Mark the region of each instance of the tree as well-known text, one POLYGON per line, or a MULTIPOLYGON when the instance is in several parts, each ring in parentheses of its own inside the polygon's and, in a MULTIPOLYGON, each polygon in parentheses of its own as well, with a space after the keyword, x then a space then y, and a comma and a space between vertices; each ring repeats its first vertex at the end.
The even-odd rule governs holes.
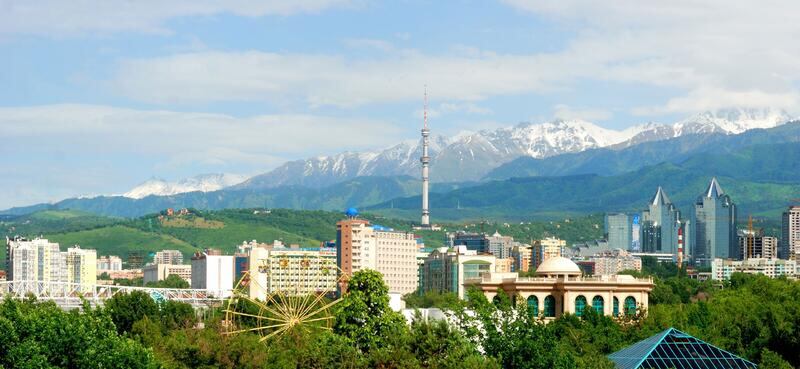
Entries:
POLYGON ((133 291, 129 293, 120 293, 107 300, 105 304, 105 310, 107 310, 110 317, 120 334, 130 332, 134 323, 146 317, 157 318, 159 311, 157 303, 147 294, 141 291, 133 291))
POLYGON ((337 307, 334 328, 334 332, 350 339, 354 342, 356 347, 365 352, 383 346, 394 336, 407 333, 407 327, 403 316, 391 310, 389 303, 388 288, 383 281, 381 273, 369 269, 356 272, 349 281, 347 293, 337 307))
POLYGON ((110 317, 104 309, 93 309, 86 303, 81 311, 75 310, 68 312, 64 311, 52 302, 18 301, 7 299, 0 303, 0 330, 3 334, 0 346, 0 367, 17 368, 150 368, 155 366, 152 352, 136 342, 118 335, 110 317))
POLYGON ((147 287, 162 288, 185 289, 190 287, 190 284, 185 280, 179 276, 174 274, 170 274, 163 280, 158 281, 154 282, 148 282, 146 285, 147 287))

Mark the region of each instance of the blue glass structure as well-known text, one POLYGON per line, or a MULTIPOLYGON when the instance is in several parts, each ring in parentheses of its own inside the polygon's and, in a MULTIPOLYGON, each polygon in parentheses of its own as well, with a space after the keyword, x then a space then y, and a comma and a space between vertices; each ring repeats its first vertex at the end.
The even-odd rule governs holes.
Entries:
POLYGON ((674 328, 670 328, 664 331, 608 356, 615 364, 617 369, 648 369, 652 368, 665 369, 692 369, 696 368, 711 369, 756 369, 758 365, 714 346, 674 328))

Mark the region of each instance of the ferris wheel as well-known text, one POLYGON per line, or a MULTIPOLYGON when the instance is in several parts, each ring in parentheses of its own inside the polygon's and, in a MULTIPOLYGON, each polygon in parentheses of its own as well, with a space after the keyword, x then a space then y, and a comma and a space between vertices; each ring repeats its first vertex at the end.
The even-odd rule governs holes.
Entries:
POLYGON ((312 252, 304 253, 291 250, 283 251, 265 250, 263 258, 257 253, 251 260, 250 270, 244 274, 233 290, 225 309, 224 333, 229 335, 253 332, 261 336, 260 343, 272 337, 303 331, 332 329, 333 317, 330 309, 341 300, 337 295, 337 290, 342 284, 347 282, 347 276, 336 264, 335 257, 325 256, 312 252))

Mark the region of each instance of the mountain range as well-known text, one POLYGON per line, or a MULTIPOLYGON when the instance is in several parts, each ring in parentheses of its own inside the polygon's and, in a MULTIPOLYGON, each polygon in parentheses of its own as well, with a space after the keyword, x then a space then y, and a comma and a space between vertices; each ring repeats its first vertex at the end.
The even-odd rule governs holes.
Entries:
MULTIPOLYGON (((732 176, 746 188, 756 182, 797 183, 796 178, 782 170, 793 159, 800 162, 800 154, 789 151, 788 162, 776 145, 800 142, 800 123, 784 124, 789 115, 779 111, 741 109, 702 114, 670 125, 647 124, 620 131, 608 130, 587 122, 575 121, 559 121, 542 124, 520 124, 514 127, 464 134, 448 139, 438 136, 433 137, 431 147, 433 162, 432 204, 434 209, 452 207, 454 218, 478 218, 485 203, 471 201, 467 195, 481 193, 487 201, 503 195, 503 188, 536 199, 540 194, 517 188, 508 184, 545 182, 559 184, 575 179, 597 192, 607 188, 592 185, 596 181, 630 188, 635 182, 602 182, 608 179, 633 175, 649 168, 671 168, 691 172, 701 177, 708 175, 732 176), (716 174, 717 167, 700 168, 705 159, 720 155, 727 159, 717 161, 728 172, 716 174), (758 172, 757 178, 740 178, 728 173, 743 165, 758 172), (771 156, 750 155, 753 159, 741 158, 743 149, 764 145, 759 150, 771 156), (774 168, 768 164, 780 162, 784 167, 774 168), (683 168, 684 162, 694 162, 691 167, 683 168), (445 183, 442 177, 458 179, 445 183), (524 181, 519 177, 540 177, 524 181), (777 169, 765 174, 767 168, 777 169)), ((419 143, 408 141, 380 151, 364 153, 348 153, 291 162, 268 173, 241 181, 242 177, 227 175, 205 175, 174 183, 153 179, 121 196, 105 196, 69 199, 53 204, 42 204, 5 210, 1 214, 25 214, 44 209, 76 209, 104 215, 134 217, 159 211, 169 207, 192 207, 202 209, 261 207, 338 210, 348 206, 369 206, 377 210, 392 212, 409 210, 408 218, 416 217, 416 211, 409 211, 420 202, 414 196, 419 194, 419 143)), ((580 201, 573 206, 568 203, 581 197, 569 192, 559 194, 544 191, 552 207, 521 199, 514 204, 506 204, 509 211, 525 204, 533 206, 526 211, 552 212, 563 211, 598 211, 598 207, 580 201)), ((629 201, 620 203, 622 207, 634 204, 639 199, 631 196, 629 201)))
POLYGON ((215 191, 238 184, 247 180, 247 176, 234 174, 201 174, 193 177, 171 182, 161 179, 155 178, 145 181, 122 195, 123 197, 135 199, 140 199, 149 196, 166 196, 196 191, 205 192, 215 191))

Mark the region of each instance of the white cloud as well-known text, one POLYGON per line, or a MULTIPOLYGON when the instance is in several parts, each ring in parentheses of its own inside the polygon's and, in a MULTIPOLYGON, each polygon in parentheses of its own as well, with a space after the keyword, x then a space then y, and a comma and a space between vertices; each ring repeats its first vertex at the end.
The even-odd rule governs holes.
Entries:
POLYGON ((299 97, 312 106, 327 106, 352 107, 366 104, 418 100, 426 83, 432 100, 473 101, 496 95, 516 94, 560 88, 556 83, 584 73, 576 64, 547 56, 483 55, 475 57, 459 56, 454 57, 425 55, 412 50, 401 50, 378 59, 352 60, 338 55, 282 54, 256 51, 240 52, 210 52, 178 54, 165 57, 122 61, 113 83, 122 93, 140 100, 159 103, 282 99, 299 97))
POLYGON ((661 87, 673 87, 685 94, 671 98, 664 106, 637 108, 638 113, 669 111, 693 112, 699 109, 714 109, 734 106, 783 107, 798 111, 797 84, 800 79, 800 45, 797 41, 800 25, 795 19, 800 10, 800 2, 785 0, 775 0, 766 2, 713 0, 709 1, 678 0, 674 1, 646 2, 632 0, 608 1, 557 0, 506 0, 505 2, 523 11, 562 22, 580 31, 561 54, 591 60, 590 65, 599 72, 593 78, 619 82, 630 82, 661 87))
POLYGON ((125 31, 152 33, 170 33, 164 23, 173 18, 193 16, 211 16, 228 13, 239 16, 254 17, 269 15, 287 16, 299 13, 315 13, 334 6, 346 6, 354 2, 349 0, 228 0, 224 1, 208 0, 168 0, 164 1, 152 0, 81 0, 73 1, 51 0, 32 1, 22 0, 0 0, 0 34, 29 34, 59 37, 90 33, 109 33, 125 31))
POLYGON ((554 117, 558 119, 569 120, 583 120, 596 122, 610 119, 613 115, 611 111, 600 109, 576 109, 564 104, 559 104, 554 107, 554 117))
POLYGON ((351 150, 364 150, 388 146, 405 137, 413 137, 417 130, 401 131, 396 123, 360 118, 340 118, 310 115, 263 115, 240 118, 220 114, 149 111, 90 105, 50 105, 44 106, 0 108, 0 136, 6 141, 1 150, 11 176, 0 176, 0 188, 6 189, 0 196, 0 208, 93 193, 121 193, 153 175, 169 179, 177 179, 207 172, 225 172, 247 174, 263 173, 287 161, 302 157, 351 150))

